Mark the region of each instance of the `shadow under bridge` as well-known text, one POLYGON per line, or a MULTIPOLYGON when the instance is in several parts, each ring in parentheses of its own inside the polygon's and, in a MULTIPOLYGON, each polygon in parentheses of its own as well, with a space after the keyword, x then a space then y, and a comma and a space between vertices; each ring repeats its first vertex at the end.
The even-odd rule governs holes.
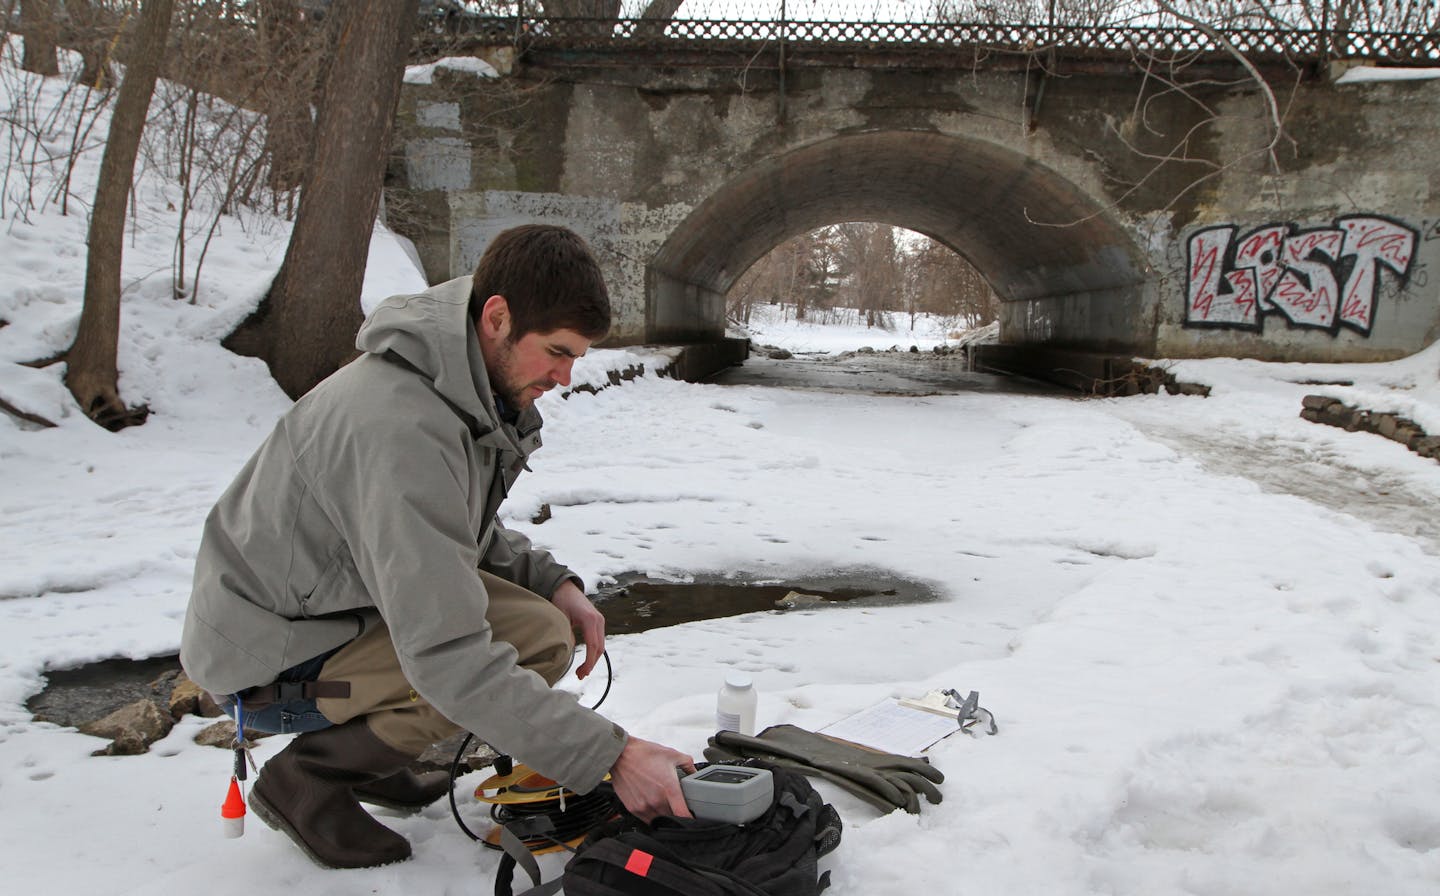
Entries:
POLYGON ((724 337, 726 293, 752 264, 788 238, 844 221, 870 221, 902 227, 926 235, 964 256, 987 279, 1002 301, 1002 342, 1072 341, 1096 349, 1144 353, 1154 345, 1154 331, 1143 313, 1144 263, 1131 235, 1089 196, 1057 172, 1020 153, 983 140, 916 131, 880 131, 833 137, 787 152, 747 168, 702 202, 670 235, 647 268, 646 332, 652 342, 705 342, 724 337))

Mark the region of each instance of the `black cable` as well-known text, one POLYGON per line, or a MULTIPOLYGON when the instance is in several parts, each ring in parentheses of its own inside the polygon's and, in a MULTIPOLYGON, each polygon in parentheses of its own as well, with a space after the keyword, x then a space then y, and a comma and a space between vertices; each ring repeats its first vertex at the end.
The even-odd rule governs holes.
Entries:
POLYGON ((467 732, 450 766, 449 773, 449 802, 454 820, 463 833, 473 841, 477 841, 481 839, 468 828, 461 817, 455 797, 455 783, 458 778, 458 769, 466 750, 474 738, 473 733, 467 732))
POLYGON ((600 697, 594 705, 589 708, 593 711, 597 709, 603 704, 609 693, 613 682, 613 669, 607 650, 602 653, 602 658, 605 662, 607 675, 606 685, 600 697))
POLYGON ((563 800, 553 799, 542 802, 492 805, 491 817, 497 824, 508 825, 519 822, 512 830, 527 848, 533 851, 553 845, 573 851, 567 842, 582 836, 614 814, 615 798, 610 788, 599 788, 585 795, 571 794, 563 800), (531 826, 524 823, 535 819, 544 819, 550 823, 548 831, 544 826, 531 826), (558 810, 562 803, 565 807, 563 812, 558 810))
MULTIPOLYGON (((455 794, 455 784, 459 776, 459 767, 467 749, 475 738, 473 733, 467 732, 449 768, 449 801, 453 818, 462 832, 474 842, 483 839, 473 833, 464 822, 459 812, 455 794)), ((600 697, 594 705, 588 708, 593 711, 602 705, 610 692, 613 681, 613 667, 606 650, 601 656, 605 663, 607 676, 606 685, 600 697)), ((491 816, 494 817, 494 809, 491 816)))

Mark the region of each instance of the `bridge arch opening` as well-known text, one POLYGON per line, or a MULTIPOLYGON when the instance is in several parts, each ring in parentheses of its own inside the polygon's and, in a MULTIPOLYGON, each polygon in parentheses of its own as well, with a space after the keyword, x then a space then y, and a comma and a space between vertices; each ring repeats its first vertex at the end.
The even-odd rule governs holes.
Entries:
MULTIPOLYGON (((1131 235, 1074 184, 1028 157, 982 140, 911 131, 877 131, 831 138, 782 154, 744 171, 699 205, 671 234, 647 267, 646 339, 658 342, 709 341, 724 334, 726 293, 752 264, 788 238, 845 221, 871 221, 915 230, 960 254, 981 272, 1003 301, 1002 340, 1065 307, 1081 307, 1083 320, 1080 327, 1118 335, 1126 350, 1145 351, 1144 322, 1114 319, 1135 316, 1145 275, 1141 254, 1131 235), (1039 222, 1078 222, 1060 227, 1039 222)), ((1053 340, 1054 332, 1034 334, 1053 340)))
POLYGON ((967 260, 944 245, 911 230, 873 222, 844 222, 790 238, 765 255, 740 276, 727 295, 727 322, 746 328, 765 329, 791 320, 810 325, 838 324, 865 327, 868 337, 882 338, 884 334, 922 336, 925 340, 977 330, 997 321, 999 300, 989 283, 967 260))

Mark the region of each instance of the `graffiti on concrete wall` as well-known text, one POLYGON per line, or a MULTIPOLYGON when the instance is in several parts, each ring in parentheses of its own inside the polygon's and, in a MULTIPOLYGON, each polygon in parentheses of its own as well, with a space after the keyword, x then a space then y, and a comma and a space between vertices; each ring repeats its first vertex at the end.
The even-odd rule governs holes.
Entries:
POLYGON ((1395 220, 1373 216, 1345 216, 1336 218, 1330 227, 1303 229, 1294 224, 1267 224, 1236 237, 1237 227, 1223 224, 1192 233, 1188 243, 1186 326, 1261 330, 1265 316, 1278 313, 1295 326, 1324 330, 1334 334, 1343 326, 1368 337, 1372 328, 1383 268, 1404 284, 1410 272, 1419 232, 1395 220))

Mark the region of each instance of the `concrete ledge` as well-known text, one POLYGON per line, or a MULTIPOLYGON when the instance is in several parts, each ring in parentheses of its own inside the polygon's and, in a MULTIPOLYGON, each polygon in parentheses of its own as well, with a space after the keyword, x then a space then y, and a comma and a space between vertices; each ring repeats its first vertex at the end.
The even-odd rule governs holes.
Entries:
POLYGON ((726 338, 721 341, 689 344, 681 346, 678 358, 661 374, 689 382, 702 382, 723 369, 740 364, 749 356, 749 339, 726 338))
POLYGON ((1020 376, 1047 382, 1088 395, 1111 397, 1158 393, 1163 390, 1169 394, 1208 396, 1210 387, 1179 382, 1168 371, 1140 363, 1128 356, 1092 353, 1033 345, 984 344, 969 348, 972 365, 976 370, 1020 376))
POLYGON ((1362 431, 1376 434, 1402 445, 1423 457, 1440 460, 1440 436, 1431 436, 1417 423, 1399 415, 1356 408, 1328 396, 1310 395, 1303 398, 1300 416, 1308 421, 1337 427, 1351 432, 1362 431))

